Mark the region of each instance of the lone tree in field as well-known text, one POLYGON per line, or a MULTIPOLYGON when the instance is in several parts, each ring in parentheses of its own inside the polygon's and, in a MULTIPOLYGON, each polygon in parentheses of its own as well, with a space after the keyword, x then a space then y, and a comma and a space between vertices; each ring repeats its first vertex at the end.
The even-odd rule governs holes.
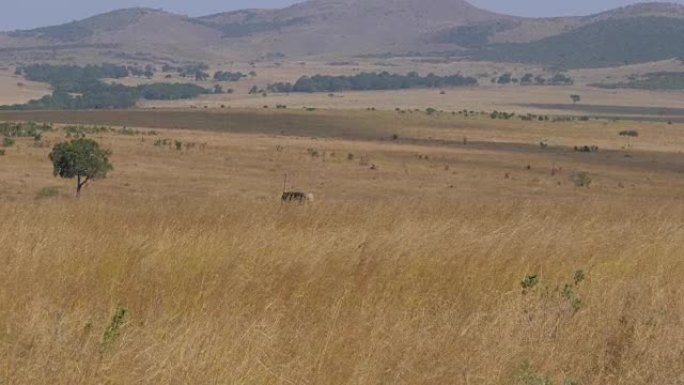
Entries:
POLYGON ((83 187, 91 180, 102 179, 106 177, 107 173, 113 169, 109 161, 110 152, 100 148, 98 143, 90 139, 80 138, 69 142, 65 142, 55 145, 52 151, 49 155, 49 159, 53 162, 54 171, 54 175, 63 178, 71 179, 76 178, 77 182, 76 191, 76 195, 78 198, 83 187))
POLYGON ((572 94, 574 95, 570 95, 570 97, 575 105, 579 102, 581 101, 581 96, 576 94, 572 94))

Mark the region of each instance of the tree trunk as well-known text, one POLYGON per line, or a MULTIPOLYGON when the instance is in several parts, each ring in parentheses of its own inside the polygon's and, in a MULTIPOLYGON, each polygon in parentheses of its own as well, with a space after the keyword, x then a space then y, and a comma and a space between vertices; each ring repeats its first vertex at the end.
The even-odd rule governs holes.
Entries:
POLYGON ((76 197, 79 198, 82 189, 90 179, 89 177, 84 177, 86 178, 82 180, 82 177, 79 175, 77 175, 77 186, 76 197))

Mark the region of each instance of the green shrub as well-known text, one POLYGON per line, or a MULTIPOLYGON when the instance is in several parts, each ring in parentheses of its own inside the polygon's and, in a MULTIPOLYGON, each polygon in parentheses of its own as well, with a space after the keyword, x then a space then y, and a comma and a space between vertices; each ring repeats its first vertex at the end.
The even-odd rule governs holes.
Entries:
POLYGON ((581 172, 574 175, 573 180, 575 186, 580 187, 588 187, 590 186, 592 182, 592 178, 591 177, 588 173, 584 172, 581 172))
POLYGON ((316 158, 317 156, 318 158, 320 154, 319 154, 318 150, 312 148, 308 148, 307 151, 307 152, 310 156, 316 158))
POLYGON ((59 187, 45 187, 37 192, 35 198, 36 200, 40 200, 45 199, 57 197, 61 194, 60 193, 59 187))
POLYGON ((128 309, 122 306, 118 306, 115 311, 110 323, 104 333, 102 343, 102 349, 104 350, 117 340, 120 335, 121 329, 124 325, 126 319, 128 315, 128 309))
POLYGON ((7 137, 4 137, 3 140, 3 147, 11 147, 15 144, 15 140, 11 138, 7 137))
POLYGON ((638 137, 639 136, 639 132, 635 130, 624 130, 619 133, 620 136, 634 137, 638 137))
POLYGON ((517 385, 553 385, 553 380, 547 375, 543 375, 532 371, 529 361, 524 361, 518 368, 514 376, 514 383, 517 385))
POLYGON ((461 86, 471 86, 479 84, 476 78, 463 76, 459 74, 448 76, 438 76, 431 73, 424 77, 415 72, 404 75, 382 72, 380 73, 362 73, 350 76, 328 76, 324 75, 304 76, 297 80, 295 84, 287 83, 279 83, 271 84, 267 88, 273 92, 304 92, 308 93, 319 92, 326 92, 330 93, 346 91, 391 90, 418 88, 439 88, 461 86))
POLYGON ((97 66, 56 66, 48 64, 37 64, 22 68, 22 74, 26 79, 50 84, 54 90, 52 94, 36 100, 23 104, 8 106, 0 106, 0 109, 9 110, 74 109, 95 109, 126 108, 133 107, 139 99, 162 100, 190 99, 211 92, 194 84, 186 83, 162 83, 146 84, 135 87, 130 87, 120 84, 111 84, 103 82, 103 78, 122 78, 128 76, 130 68, 109 65, 97 66), (73 96, 74 92, 81 95, 77 97, 73 96))
POLYGON ((521 281, 521 285, 524 291, 534 288, 540 281, 540 278, 538 274, 529 274, 521 281))

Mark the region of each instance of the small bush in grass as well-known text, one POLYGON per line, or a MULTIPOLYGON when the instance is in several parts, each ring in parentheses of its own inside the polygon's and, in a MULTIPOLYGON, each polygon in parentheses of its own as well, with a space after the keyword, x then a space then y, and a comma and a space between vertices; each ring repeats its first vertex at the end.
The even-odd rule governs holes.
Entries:
POLYGON ((347 160, 351 161, 354 160, 354 156, 355 157, 353 153, 348 153, 347 158, 347 160))
POLYGON ((592 179, 590 175, 586 172, 580 172, 576 174, 575 174, 573 178, 573 181, 576 187, 588 187, 592 184, 592 179))
POLYGON ((52 198, 58 197, 60 195, 60 191, 58 187, 45 187, 37 192, 35 198, 37 200, 47 199, 52 198))
POLYGON ((6 155, 6 151, 4 149, 0 149, 0 156, 4 156, 6 155))
POLYGON ((591 153, 595 153, 599 151, 599 147, 595 145, 587 146, 589 145, 585 145, 583 146, 575 146, 574 149, 575 152, 591 153))
POLYGON ((528 274, 521 282, 521 286, 523 289, 524 294, 527 290, 534 288, 540 282, 540 278, 538 274, 528 274))
POLYGON ((121 333, 121 329, 124 325, 126 319, 128 315, 128 308, 119 305, 116 309, 111 321, 104 333, 103 338, 102 345, 101 343, 102 350, 106 350, 109 346, 117 340, 121 333))
POLYGON ((3 147, 11 147, 15 144, 15 140, 11 138, 7 137, 4 137, 3 140, 3 147))
POLYGON ((622 131, 618 134, 621 136, 636 137, 640 136, 639 135, 639 132, 634 130, 624 130, 626 131, 622 131))
POLYGON ((553 385, 553 381, 550 376, 536 373, 532 370, 529 361, 524 361, 518 368, 514 376, 514 384, 519 385, 553 385))

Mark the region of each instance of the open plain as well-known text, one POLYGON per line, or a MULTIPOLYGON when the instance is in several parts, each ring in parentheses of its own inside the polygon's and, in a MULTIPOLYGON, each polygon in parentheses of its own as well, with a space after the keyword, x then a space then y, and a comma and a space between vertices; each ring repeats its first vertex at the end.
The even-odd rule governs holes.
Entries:
POLYGON ((0 157, 0 320, 0 376, 16 384, 224 383, 229 384, 551 384, 642 384, 682 382, 684 298, 679 278, 684 274, 681 251, 684 246, 684 144, 678 124, 601 120, 558 122, 491 119, 489 115, 357 110, 169 110, 2 112, 0 120, 52 122, 55 130, 38 139, 20 139, 0 157), (54 178, 47 155, 52 145, 66 139, 67 124, 110 126, 107 131, 85 134, 112 151, 113 170, 107 179, 92 183, 77 201, 72 182, 54 178), (316 201, 305 205, 280 204, 285 174, 288 189, 314 192, 316 201), (574 146, 598 146, 598 152, 575 152, 574 146), (639 137, 619 136, 624 130, 637 130, 639 137))

